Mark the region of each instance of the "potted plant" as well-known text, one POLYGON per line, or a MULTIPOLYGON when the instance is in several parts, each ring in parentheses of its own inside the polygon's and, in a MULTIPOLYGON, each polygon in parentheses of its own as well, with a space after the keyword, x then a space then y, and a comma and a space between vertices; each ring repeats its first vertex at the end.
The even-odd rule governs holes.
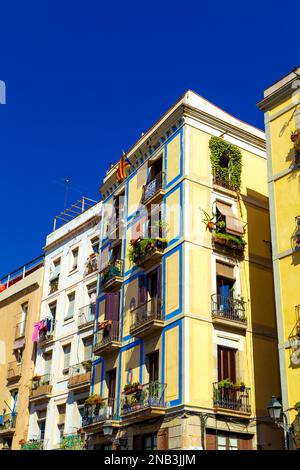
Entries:
POLYGON ((85 372, 90 372, 92 368, 92 361, 90 360, 86 361, 83 361, 82 364, 83 368, 84 366, 85 372))
POLYGON ((127 384, 125 385, 123 390, 125 395, 128 395, 132 393, 133 389, 132 384, 127 384))
POLYGON ((215 224, 214 220, 216 216, 217 215, 213 213, 211 217, 204 209, 200 208, 204 215, 204 219, 202 220, 205 225, 206 225, 206 229, 210 230, 211 231, 215 228, 215 224))
POLYGON ((232 388, 234 384, 228 379, 230 378, 225 378, 227 379, 224 379, 218 382, 218 388, 221 389, 230 389, 232 388))
POLYGON ((101 396, 97 394, 94 394, 90 396, 85 400, 85 405, 91 406, 94 405, 101 406, 101 405, 103 402, 103 400, 101 396))
POLYGON ((294 408, 297 412, 299 416, 300 414, 300 401, 299 401, 295 403, 294 408))

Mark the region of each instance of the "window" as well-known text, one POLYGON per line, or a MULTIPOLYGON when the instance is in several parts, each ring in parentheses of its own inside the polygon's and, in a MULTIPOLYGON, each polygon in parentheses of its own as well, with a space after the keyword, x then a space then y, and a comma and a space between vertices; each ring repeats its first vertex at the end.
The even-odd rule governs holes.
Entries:
POLYGON ((80 417, 80 424, 82 424, 83 416, 84 418, 85 404, 85 399, 79 399, 81 400, 77 400, 77 407, 80 417))
POLYGON ((51 321, 50 330, 52 333, 54 330, 56 318, 56 316, 57 302, 52 302, 54 303, 49 304, 49 316, 51 321))
POLYGON ((28 311, 28 303, 25 303, 21 305, 22 310, 21 319, 20 332, 20 336, 24 336, 25 335, 26 323, 28 311))
POLYGON ((51 371, 52 365, 52 351, 46 353, 45 352, 43 356, 44 358, 44 375, 48 377, 45 377, 45 380, 49 380, 50 378, 51 371))
POLYGON ((60 442, 63 438, 64 435, 65 421, 66 405, 64 404, 60 404, 62 405, 57 405, 57 409, 58 417, 57 421, 58 433, 58 441, 60 442))
POLYGON ((67 314, 65 318, 65 320, 67 320, 73 318, 74 314, 75 302, 75 292, 68 294, 67 299, 68 297, 68 307, 67 314))
POLYGON ((83 338, 84 354, 84 361, 88 361, 92 358, 93 344, 93 337, 83 338))
POLYGON ((106 375, 106 379, 108 390, 108 397, 114 399, 115 397, 116 379, 116 369, 111 369, 113 370, 108 371, 106 375))
POLYGON ((43 441, 45 436, 46 418, 47 411, 48 410, 45 409, 37 411, 37 421, 39 432, 39 439, 43 441))
POLYGON ((61 261, 59 257, 58 259, 54 260, 51 269, 49 281, 50 283, 50 293, 56 292, 58 290, 59 278, 60 275, 61 261))
POLYGON ((71 344, 66 344, 68 345, 63 346, 63 375, 67 375, 69 372, 70 363, 71 349, 71 344))
POLYGON ((233 435, 219 434, 217 437, 217 449, 220 450, 238 450, 238 439, 237 437, 233 435))
POLYGON ((99 237, 93 237, 95 238, 91 239, 91 244, 93 253, 99 254, 99 250, 100 244, 99 237))
POLYGON ((234 349, 221 346, 218 346, 218 381, 224 380, 228 378, 231 382, 236 383, 236 350, 234 349))
POLYGON ((12 390, 11 393, 11 408, 12 412, 15 412, 17 408, 18 400, 18 390, 12 390))
POLYGON ((78 248, 74 248, 71 253, 71 268, 70 270, 71 272, 77 269, 78 267, 78 262, 79 248, 77 247, 78 248))
POLYGON ((148 434, 150 435, 146 435, 142 436, 143 447, 141 447, 145 450, 157 450, 157 434, 148 434))
POLYGON ((14 350, 14 353, 17 363, 20 364, 22 363, 22 358, 24 349, 23 348, 19 348, 19 349, 14 350))
POLYGON ((146 356, 146 364, 149 375, 149 383, 153 382, 158 381, 159 377, 159 352, 158 350, 152 353, 151 353, 146 356))

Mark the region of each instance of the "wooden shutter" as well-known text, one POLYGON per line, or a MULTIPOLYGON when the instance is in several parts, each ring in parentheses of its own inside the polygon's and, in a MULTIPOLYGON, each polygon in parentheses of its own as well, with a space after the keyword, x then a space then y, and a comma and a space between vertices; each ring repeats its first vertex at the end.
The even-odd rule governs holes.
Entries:
POLYGON ((246 435, 244 436, 240 436, 238 440, 238 446, 239 450, 252 450, 252 436, 246 435))
POLYGON ((159 430, 157 436, 157 449, 160 450, 167 450, 169 449, 168 442, 168 428, 163 428, 159 430))
POLYGON ((218 382, 227 378, 234 383, 236 382, 236 360, 235 356, 236 354, 236 350, 228 348, 222 346, 218 346, 218 382))
POLYGON ((217 448, 217 443, 216 432, 214 431, 207 430, 206 435, 206 450, 216 450, 217 448))
POLYGON ((146 276, 143 274, 139 276, 138 285, 138 307, 146 302, 146 287, 147 289, 146 282, 146 276))
POLYGON ((133 450, 142 450, 142 436, 140 435, 137 435, 133 436, 133 450))
POLYGON ((106 300, 105 311, 105 319, 108 320, 112 320, 118 322, 119 320, 119 306, 120 292, 113 292, 115 293, 111 293, 107 294, 106 300))

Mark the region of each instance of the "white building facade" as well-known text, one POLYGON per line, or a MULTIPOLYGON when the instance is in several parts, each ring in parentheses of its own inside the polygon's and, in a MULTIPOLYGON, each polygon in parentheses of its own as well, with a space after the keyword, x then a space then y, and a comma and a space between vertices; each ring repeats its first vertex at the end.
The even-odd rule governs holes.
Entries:
POLYGON ((89 396, 93 342, 94 321, 96 314, 97 291, 101 225, 101 201, 93 205, 47 236, 45 249, 45 271, 40 321, 34 327, 33 340, 36 344, 36 360, 35 373, 30 385, 30 414, 28 443, 36 448, 48 450, 59 448, 65 437, 75 435, 81 426, 85 398, 89 396))

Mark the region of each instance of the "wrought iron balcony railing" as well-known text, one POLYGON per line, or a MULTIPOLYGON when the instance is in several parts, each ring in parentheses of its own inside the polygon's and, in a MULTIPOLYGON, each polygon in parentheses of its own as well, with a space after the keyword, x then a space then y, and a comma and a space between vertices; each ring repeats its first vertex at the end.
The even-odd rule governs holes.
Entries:
POLYGON ((225 319, 246 323, 247 321, 246 315, 245 302, 243 299, 235 298, 224 296, 217 294, 212 294, 211 299, 212 317, 221 317, 225 319))
POLYGON ((151 200, 159 191, 163 191, 164 189, 164 173, 160 172, 149 182, 144 186, 142 198, 142 204, 145 204, 151 200))
POLYGON ((114 278, 118 278, 123 277, 123 261, 121 260, 116 260, 112 262, 111 262, 105 267, 101 273, 101 285, 103 286, 114 279, 114 278))
POLYGON ((81 308, 79 311, 78 328, 83 328, 88 325, 94 322, 96 314, 96 303, 89 303, 89 304, 81 308))
POLYGON ((2 431, 12 430, 15 428, 16 424, 17 413, 11 412, 13 413, 8 414, 4 414, 0 415, 0 435, 2 431))
POLYGON ((114 347, 114 345, 121 343, 121 338, 119 328, 119 322, 111 320, 106 320, 98 324, 98 330, 94 337, 94 353, 97 354, 97 351, 101 351, 101 350, 109 348, 110 346, 114 347))
POLYGON ((246 387, 238 386, 232 386, 227 388, 221 387, 219 382, 213 383, 213 399, 214 407, 238 412, 247 413, 251 414, 251 405, 250 388, 246 387))
POLYGON ((165 408, 166 404, 164 396, 165 394, 166 384, 157 381, 139 386, 136 386, 134 391, 124 391, 122 395, 121 406, 121 415, 127 415, 133 412, 139 411, 155 407, 156 408, 165 408))
POLYGON ((30 395, 30 399, 33 400, 48 399, 50 396, 52 392, 52 380, 53 378, 51 374, 46 374, 42 376, 34 376, 32 379, 30 395))
POLYGON ((85 385, 89 385, 91 378, 92 361, 91 360, 89 361, 85 361, 76 365, 70 367, 69 370, 69 376, 68 387, 71 388, 76 388, 85 385))
POLYGON ((22 364, 17 362, 18 361, 13 361, 8 363, 7 378, 7 380, 13 380, 21 377, 22 364))
POLYGON ((162 310, 161 299, 157 297, 153 297, 153 298, 146 302, 140 305, 132 311, 132 320, 130 328, 130 333, 133 335, 138 335, 142 334, 143 330, 153 327, 155 329, 163 326, 164 319, 162 310))
POLYGON ((222 177, 215 174, 213 174, 213 184, 217 185, 230 190, 232 191, 236 191, 236 187, 233 184, 230 179, 230 175, 227 176, 229 177, 222 177))
POLYGON ((112 420, 115 414, 116 406, 116 400, 113 398, 103 398, 100 404, 85 405, 84 415, 82 421, 82 425, 83 427, 102 422, 108 420, 112 420))

